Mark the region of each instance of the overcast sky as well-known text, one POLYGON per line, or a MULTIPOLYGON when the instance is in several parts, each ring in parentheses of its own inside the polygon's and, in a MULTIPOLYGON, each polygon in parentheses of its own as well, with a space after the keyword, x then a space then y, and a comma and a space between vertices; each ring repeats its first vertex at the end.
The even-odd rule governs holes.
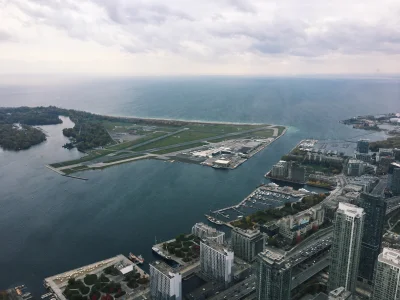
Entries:
POLYGON ((394 0, 223 0, 9 0, 0 0, 0 74, 17 73, 27 74, 38 73, 77 73, 122 75, 211 74, 246 75, 257 74, 292 75, 299 74, 400 73, 400 0, 394 0))

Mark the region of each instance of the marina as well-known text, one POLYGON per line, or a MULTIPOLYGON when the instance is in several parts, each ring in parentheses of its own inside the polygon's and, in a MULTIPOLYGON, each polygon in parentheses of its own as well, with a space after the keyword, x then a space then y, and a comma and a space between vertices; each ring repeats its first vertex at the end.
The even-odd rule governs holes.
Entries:
POLYGON ((282 206, 286 203, 291 202, 298 202, 305 196, 313 192, 303 189, 295 190, 291 187, 280 187, 273 183, 260 186, 238 204, 213 211, 205 215, 209 222, 219 225, 223 224, 230 227, 229 223, 250 215, 260 210, 265 210, 270 208, 274 208, 282 206))

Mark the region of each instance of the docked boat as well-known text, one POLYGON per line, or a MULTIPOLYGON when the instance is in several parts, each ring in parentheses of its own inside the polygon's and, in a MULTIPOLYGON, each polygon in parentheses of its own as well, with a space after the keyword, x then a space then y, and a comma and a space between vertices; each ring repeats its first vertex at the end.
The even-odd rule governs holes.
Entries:
POLYGON ((166 254, 160 249, 156 247, 152 247, 152 251, 161 257, 167 260, 172 260, 171 256, 170 256, 166 254))
POLYGON ((136 264, 143 264, 144 262, 144 260, 142 256, 141 255, 137 256, 130 252, 128 258, 129 256, 129 259, 133 261, 136 264))
POLYGON ((210 220, 210 222, 218 225, 222 225, 222 222, 216 219, 211 217, 212 216, 206 216, 209 222, 210 220))
POLYGON ((41 299, 44 299, 49 297, 53 295, 53 293, 49 292, 51 293, 47 293, 41 296, 41 299))

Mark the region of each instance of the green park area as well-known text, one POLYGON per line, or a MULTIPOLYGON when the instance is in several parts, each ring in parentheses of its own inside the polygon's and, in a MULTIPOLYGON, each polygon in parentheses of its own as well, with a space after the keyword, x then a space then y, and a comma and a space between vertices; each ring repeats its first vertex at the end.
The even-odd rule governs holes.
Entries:
POLYGON ((167 243, 162 244, 163 250, 167 251, 170 255, 174 255, 180 258, 185 262, 189 262, 199 257, 200 249, 198 242, 201 240, 193 235, 188 235, 182 234, 177 236, 174 241, 167 243))
POLYGON ((321 194, 311 195, 303 197, 301 201, 292 203, 287 203, 282 207, 271 209, 257 211, 257 212, 251 215, 242 218, 242 219, 232 222, 231 224, 236 227, 243 229, 249 229, 253 228, 257 224, 266 224, 272 221, 276 221, 280 219, 289 215, 294 215, 300 212, 308 209, 318 204, 326 198, 329 193, 323 193, 321 194))
POLYGON ((68 300, 110 300, 117 299, 124 296, 126 293, 136 289, 141 286, 145 286, 149 283, 149 279, 140 275, 135 269, 123 277, 122 281, 118 282, 113 278, 119 278, 121 275, 119 271, 113 266, 109 266, 99 275, 93 274, 89 274, 84 277, 83 280, 78 280, 74 278, 69 279, 66 287, 63 293, 68 300))
POLYGON ((0 300, 6 300, 10 299, 10 298, 7 292, 5 291, 0 291, 0 300))
POLYGON ((316 172, 321 172, 327 175, 331 175, 340 174, 343 169, 344 159, 335 161, 334 160, 328 161, 321 161, 309 160, 306 152, 295 148, 287 155, 282 156, 280 160, 291 161, 296 162, 305 167, 308 174, 312 174, 316 172))

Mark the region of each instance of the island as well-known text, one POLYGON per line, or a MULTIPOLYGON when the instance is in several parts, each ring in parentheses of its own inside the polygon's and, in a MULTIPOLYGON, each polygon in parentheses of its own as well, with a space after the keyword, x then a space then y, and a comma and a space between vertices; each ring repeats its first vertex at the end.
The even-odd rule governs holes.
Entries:
POLYGON ((63 128, 63 134, 71 140, 63 145, 64 149, 71 149, 75 147, 86 155, 80 159, 63 162, 55 162, 47 167, 61 174, 69 174, 80 171, 92 169, 100 169, 119 164, 144 159, 159 159, 167 161, 178 161, 199 164, 217 169, 234 169, 284 134, 286 130, 285 126, 272 125, 256 123, 230 123, 141 118, 133 117, 121 117, 100 115, 87 112, 50 106, 48 107, 34 107, 0 108, 0 125, 7 127, 9 131, 4 131, 0 144, 4 149, 15 150, 26 149, 35 144, 42 142, 45 135, 40 140, 37 136, 41 129, 32 126, 58 124, 62 122, 59 116, 69 117, 76 125, 72 128, 63 128), (10 133, 10 128, 18 129, 23 128, 26 134, 20 137, 22 146, 6 147, 11 143, 7 141, 16 134, 10 133))
POLYGON ((45 108, 41 107, 35 108, 20 107, 16 108, 0 108, 0 147, 6 150, 12 150, 14 151, 25 150, 46 140, 46 135, 39 129, 32 126, 39 125, 49 125, 62 123, 59 117, 59 112, 51 107, 45 108))
POLYGON ((23 150, 27 149, 34 145, 38 144, 46 140, 46 136, 40 129, 30 126, 22 124, 0 124, 0 145, 3 149, 8 150, 15 150, 13 151, 23 150))
MULTIPOLYGON (((369 115, 353 117, 340 122, 346 125, 350 125, 354 128, 366 130, 383 131, 390 136, 386 140, 376 141, 369 143, 369 150, 373 152, 378 152, 380 148, 400 148, 400 113, 389 113, 377 115, 369 115)), ((397 155, 396 159, 400 159, 397 155)))

